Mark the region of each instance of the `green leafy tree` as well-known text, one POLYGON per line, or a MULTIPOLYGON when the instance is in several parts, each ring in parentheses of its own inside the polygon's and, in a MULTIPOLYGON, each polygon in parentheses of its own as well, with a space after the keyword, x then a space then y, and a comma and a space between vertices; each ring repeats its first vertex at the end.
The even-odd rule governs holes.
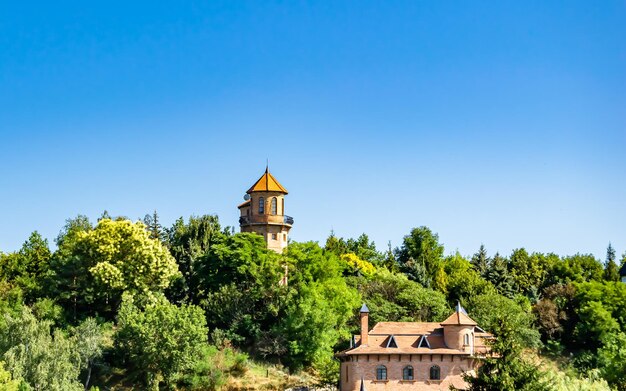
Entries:
POLYGON ((468 390, 477 391, 543 391, 549 389, 544 373, 534 364, 523 356, 523 350, 526 345, 525 339, 520 337, 518 326, 519 322, 518 314, 503 312, 498 322, 492 323, 490 330, 497 337, 490 343, 492 355, 486 358, 478 369, 476 376, 466 375, 465 379, 469 386, 468 390))
MULTIPOLYGON (((530 306, 523 305, 523 302, 513 300, 497 294, 489 293, 491 294, 484 294, 469 298, 467 302, 470 315, 481 327, 493 333, 499 339, 499 333, 501 320, 506 319, 507 323, 506 327, 514 327, 516 331, 514 343, 529 348, 537 348, 541 346, 540 335, 533 324, 534 318, 530 306)), ((502 331, 508 333, 508 328, 504 328, 502 331)))
POLYGON ((575 254, 577 255, 564 257, 560 262, 554 263, 547 279, 547 285, 560 284, 566 284, 571 282, 600 281, 604 281, 604 269, 602 263, 590 254, 575 254))
POLYGON ((71 331, 75 341, 75 349, 80 358, 81 368, 85 373, 84 388, 88 390, 94 364, 98 362, 102 357, 105 338, 102 328, 94 318, 87 318, 78 326, 71 331))
MULTIPOLYGON (((408 321, 429 322, 442 321, 450 314, 450 309, 447 304, 445 296, 440 292, 426 288, 415 282, 410 280, 404 274, 396 274, 383 269, 379 271, 370 278, 356 278, 348 281, 353 286, 358 287, 362 295, 362 299, 369 307, 372 324, 383 321, 408 321)), ((353 319, 353 324, 358 328, 358 313, 353 319)))
POLYGON ((50 322, 37 320, 28 307, 23 307, 21 314, 14 316, 5 314, 4 322, 0 330, 0 359, 5 362, 7 370, 16 378, 21 378, 34 390, 67 391, 84 389, 82 385, 78 380, 81 368, 79 355, 76 350, 73 340, 60 331, 55 331, 53 336, 50 329, 50 322))
POLYGON ((229 235, 228 229, 222 230, 217 216, 211 215, 204 215, 199 217, 191 216, 186 224, 181 216, 167 232, 167 245, 178 264, 182 277, 175 280, 167 291, 167 295, 170 300, 177 303, 189 302, 194 303, 199 302, 195 295, 198 290, 203 289, 197 285, 203 279, 198 274, 199 261, 209 250, 212 246, 223 242, 229 235))
POLYGON ((439 236, 426 227, 413 228, 410 234, 404 237, 402 246, 396 252, 396 257, 400 265, 401 271, 405 273, 409 278, 419 282, 422 278, 421 273, 426 272, 431 283, 422 284, 429 287, 434 280, 436 275, 440 269, 443 258, 444 247, 439 242, 439 236))
POLYGON ((44 277, 47 273, 50 265, 51 253, 46 239, 42 238, 39 233, 35 230, 17 253, 4 255, 0 254, 0 276, 22 290, 25 301, 30 304, 44 295, 45 284, 43 284, 44 277))
POLYGON ((626 372, 626 334, 623 332, 605 334, 603 346, 598 350, 598 363, 602 377, 608 381, 611 386, 618 390, 622 391, 626 390, 626 378, 624 375, 626 372))
POLYGON ((118 316, 118 329, 115 336, 116 349, 125 357, 132 372, 143 378, 145 383, 150 389, 158 390, 161 383, 173 387, 184 372, 194 367, 204 348, 207 344, 208 331, 203 311, 198 307, 190 305, 177 306, 169 303, 163 299, 146 306, 144 310, 140 310, 126 295, 118 316))
POLYGON ((16 391, 27 389, 28 386, 23 381, 21 378, 15 379, 4 367, 4 362, 0 361, 0 390, 5 391, 16 391))
POLYGON ((289 284, 285 314, 273 330, 275 335, 284 335, 288 349, 285 362, 292 368, 300 368, 310 365, 317 369, 324 368, 327 373, 334 346, 341 340, 347 340, 349 336, 349 322, 355 309, 360 303, 359 293, 347 285, 342 275, 344 264, 336 255, 325 251, 312 241, 307 243, 291 243, 285 253, 285 259, 289 265, 289 284))
POLYGON ((444 264, 444 268, 447 278, 447 286, 448 302, 453 303, 460 301, 464 302, 468 298, 483 294, 492 293, 497 293, 492 284, 482 278, 478 272, 473 268, 471 263, 457 252, 456 254, 445 258, 444 264))

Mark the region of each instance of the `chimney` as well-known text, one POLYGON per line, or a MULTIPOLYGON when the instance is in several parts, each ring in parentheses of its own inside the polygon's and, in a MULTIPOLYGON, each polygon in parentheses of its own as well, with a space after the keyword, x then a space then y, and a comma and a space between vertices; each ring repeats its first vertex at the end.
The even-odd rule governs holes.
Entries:
POLYGON ((360 345, 362 346, 366 346, 368 345, 369 327, 368 323, 369 311, 368 307, 364 304, 363 305, 360 311, 361 329, 361 334, 360 345))

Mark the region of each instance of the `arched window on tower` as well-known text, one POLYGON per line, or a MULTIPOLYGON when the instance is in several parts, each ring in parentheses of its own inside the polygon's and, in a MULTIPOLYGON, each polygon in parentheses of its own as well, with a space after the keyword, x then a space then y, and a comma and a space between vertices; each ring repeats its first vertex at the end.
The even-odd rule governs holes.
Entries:
POLYGON ((464 345, 470 345, 470 335, 466 333, 465 335, 464 333, 464 345))
POLYGON ((283 197, 281 200, 281 214, 283 215, 285 214, 285 210, 284 203, 285 201, 283 197))
POLYGON ((277 198, 275 197, 273 197, 271 201, 271 214, 273 215, 277 215, 277 198))
POLYGON ((259 200, 259 209, 258 207, 259 214, 265 214, 265 202, 263 197, 260 197, 259 200))

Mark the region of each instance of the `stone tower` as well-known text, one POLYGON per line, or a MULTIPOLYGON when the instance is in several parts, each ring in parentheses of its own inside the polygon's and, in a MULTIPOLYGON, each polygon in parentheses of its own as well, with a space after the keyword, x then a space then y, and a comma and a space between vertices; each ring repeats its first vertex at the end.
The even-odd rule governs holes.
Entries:
POLYGON ((288 193, 286 189, 271 175, 267 166, 265 172, 246 193, 244 197, 245 201, 238 206, 240 213, 239 223, 241 232, 254 232, 263 236, 267 244, 268 248, 281 253, 288 243, 288 235, 293 223, 293 218, 285 214, 285 203, 284 198, 288 193))

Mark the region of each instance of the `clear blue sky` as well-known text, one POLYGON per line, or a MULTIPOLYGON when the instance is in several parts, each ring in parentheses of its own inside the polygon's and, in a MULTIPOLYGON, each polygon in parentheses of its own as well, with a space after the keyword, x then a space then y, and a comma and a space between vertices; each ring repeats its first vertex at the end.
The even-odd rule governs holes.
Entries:
POLYGON ((473 253, 483 242, 491 254, 523 246, 532 251, 590 252, 603 259, 609 240, 620 254, 626 251, 626 7, 625 1, 529 1, 461 2, 407 1, 304 2, 239 1, 159 2, 148 1, 64 2, 5 1, 0 4, 0 251, 15 251, 34 229, 53 240, 66 219, 82 213, 95 220, 103 211, 136 218, 156 209, 167 226, 180 216, 218 213, 224 225, 237 225, 237 207, 246 189, 262 174, 268 157, 271 171, 290 192, 285 206, 295 219, 292 239, 324 241, 332 228, 338 236, 353 237, 366 231, 381 249, 390 241, 395 248, 412 227, 425 225, 438 232, 447 252, 473 253))

